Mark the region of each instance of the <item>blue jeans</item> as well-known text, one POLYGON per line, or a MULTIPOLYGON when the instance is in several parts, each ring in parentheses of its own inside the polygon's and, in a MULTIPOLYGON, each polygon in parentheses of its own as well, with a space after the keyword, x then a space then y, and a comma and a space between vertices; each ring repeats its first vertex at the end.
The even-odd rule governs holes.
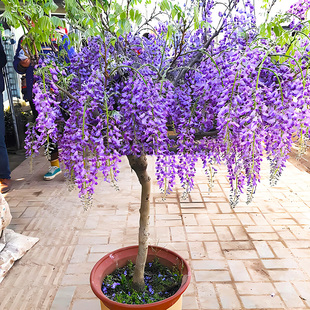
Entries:
POLYGON ((4 112, 3 99, 3 95, 1 91, 0 93, 0 178, 3 179, 10 179, 10 172, 8 155, 5 143, 5 127, 4 112))

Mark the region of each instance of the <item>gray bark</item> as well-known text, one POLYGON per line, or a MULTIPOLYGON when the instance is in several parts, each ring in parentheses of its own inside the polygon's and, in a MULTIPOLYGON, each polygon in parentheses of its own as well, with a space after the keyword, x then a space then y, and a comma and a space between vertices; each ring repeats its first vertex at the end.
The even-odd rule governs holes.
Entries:
POLYGON ((149 228, 150 206, 150 201, 151 179, 147 172, 147 159, 145 155, 139 157, 132 155, 127 156, 130 166, 135 172, 138 178, 141 185, 141 203, 140 208, 139 237, 139 248, 133 278, 133 288, 139 291, 143 291, 145 287, 144 276, 144 272, 147 256, 148 246, 149 228))

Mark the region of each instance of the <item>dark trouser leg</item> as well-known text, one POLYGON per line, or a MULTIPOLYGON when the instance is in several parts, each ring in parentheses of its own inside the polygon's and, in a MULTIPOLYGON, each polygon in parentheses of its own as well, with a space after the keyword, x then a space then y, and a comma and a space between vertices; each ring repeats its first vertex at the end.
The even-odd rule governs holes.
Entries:
POLYGON ((9 162, 6 145, 5 142, 5 127, 4 112, 3 99, 3 95, 1 91, 0 96, 0 178, 5 179, 10 179, 10 173, 9 162))
POLYGON ((58 148, 57 143, 55 147, 51 152, 50 155, 50 161, 58 160, 59 155, 58 150, 58 148))
POLYGON ((33 117, 34 118, 33 121, 35 121, 38 115, 38 113, 36 109, 35 110, 35 106, 32 100, 29 100, 30 106, 32 111, 33 117))
POLYGON ((57 143, 52 142, 54 141, 49 140, 49 143, 46 142, 45 147, 46 154, 49 161, 52 162, 56 160, 58 160, 59 153, 58 152, 58 147, 57 143))

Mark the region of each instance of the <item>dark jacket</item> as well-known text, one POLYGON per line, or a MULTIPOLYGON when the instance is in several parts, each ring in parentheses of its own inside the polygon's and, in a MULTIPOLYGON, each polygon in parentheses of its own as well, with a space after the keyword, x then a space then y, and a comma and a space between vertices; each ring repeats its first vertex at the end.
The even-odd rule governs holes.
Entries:
POLYGON ((0 92, 3 92, 4 90, 4 79, 2 69, 6 65, 7 61, 7 60, 3 47, 1 40, 0 41, 0 92))
MULTIPOLYGON (((23 40, 23 37, 21 37, 18 42, 18 46, 15 53, 13 64, 15 71, 20 74, 26 74, 26 80, 27 90, 24 94, 24 99, 27 100, 31 101, 32 99, 32 92, 34 81, 34 69, 31 65, 27 68, 22 67, 19 63, 20 63, 20 59, 18 57, 21 50, 21 44, 23 40)), ((68 51, 68 47, 70 43, 69 39, 67 35, 63 35, 62 40, 63 44, 64 45, 59 47, 59 51, 63 48, 67 51, 69 59, 73 57, 75 53, 75 52, 72 46, 68 51)), ((51 52, 51 50, 42 48, 42 52, 46 54, 50 52, 51 52)), ((66 59, 67 63, 69 60, 66 59)))
POLYGON ((23 40, 23 37, 21 37, 18 42, 18 46, 16 50, 13 62, 13 65, 16 72, 20 74, 26 74, 26 80, 27 90, 25 94, 24 92, 24 99, 27 100, 31 100, 32 98, 32 91, 34 79, 33 68, 31 65, 27 68, 23 67, 18 63, 20 63, 20 59, 18 57, 21 50, 21 44, 23 40))

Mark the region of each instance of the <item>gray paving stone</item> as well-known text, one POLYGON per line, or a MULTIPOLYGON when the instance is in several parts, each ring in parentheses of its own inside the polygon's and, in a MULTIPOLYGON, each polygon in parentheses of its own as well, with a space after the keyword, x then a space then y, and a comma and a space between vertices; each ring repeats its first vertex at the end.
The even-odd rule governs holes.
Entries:
POLYGON ((267 242, 263 241, 253 241, 253 243, 257 251, 259 256, 262 258, 273 258, 275 256, 271 250, 267 242))
POLYGON ((99 299, 78 299, 80 300, 75 300, 73 303, 72 310, 84 310, 88 309, 95 310, 100 310, 100 303, 99 299))
POLYGON ((198 271, 194 271, 195 278, 197 282, 216 282, 231 281, 231 279, 230 275, 228 271, 216 270, 205 271, 203 270, 196 270, 198 271))
POLYGON ((249 274, 242 260, 228 260, 228 265, 231 272, 235 281, 251 281, 250 275, 249 274))
POLYGON ((295 308, 305 308, 305 305, 300 297, 290 282, 278 282, 274 284, 277 290, 280 294, 287 307, 290 309, 295 308))
POLYGON ((51 306, 50 310, 64 310, 69 309, 74 293, 76 289, 76 286, 61 286, 58 290, 51 306))
MULTIPOLYGON (((202 169, 198 168, 194 190, 187 200, 179 200, 182 192, 180 186, 163 202, 153 177, 153 195, 151 207, 151 243, 171 249, 185 258, 192 267, 192 281, 184 297, 183 310, 274 309, 281 310, 310 309, 310 252, 309 248, 310 232, 310 175, 299 171, 289 163, 278 187, 270 188, 268 182, 268 164, 263 161, 262 168, 263 176, 253 203, 248 206, 242 196, 239 206, 232 210, 228 205, 229 187, 226 171, 222 166, 218 166, 216 186, 209 195, 206 191, 208 186, 202 169)), ((95 263, 106 254, 120 247, 137 243, 139 208, 139 184, 125 159, 121 164, 120 192, 116 192, 99 177, 99 191, 95 194, 93 207, 85 212, 80 203, 76 191, 68 192, 62 175, 49 182, 42 181, 42 172, 48 169, 48 163, 43 156, 35 159, 33 174, 29 174, 28 159, 11 174, 16 187, 5 196, 9 202, 13 218, 11 225, 18 232, 40 238, 40 242, 15 265, 0 286, 0 310, 47 310, 51 309, 70 310, 100 309, 99 301, 93 294, 89 285, 89 273, 95 263)), ((150 173, 154 177, 154 161, 150 159, 150 173)))
POLYGON ((242 307, 241 306, 240 302, 232 285, 230 284, 216 284, 216 286, 219 296, 222 308, 225 309, 239 309, 242 307))
POLYGON ((275 297, 270 296, 266 297, 267 296, 240 296, 241 300, 246 310, 247 309, 284 309, 285 307, 279 296, 273 296, 275 297))

